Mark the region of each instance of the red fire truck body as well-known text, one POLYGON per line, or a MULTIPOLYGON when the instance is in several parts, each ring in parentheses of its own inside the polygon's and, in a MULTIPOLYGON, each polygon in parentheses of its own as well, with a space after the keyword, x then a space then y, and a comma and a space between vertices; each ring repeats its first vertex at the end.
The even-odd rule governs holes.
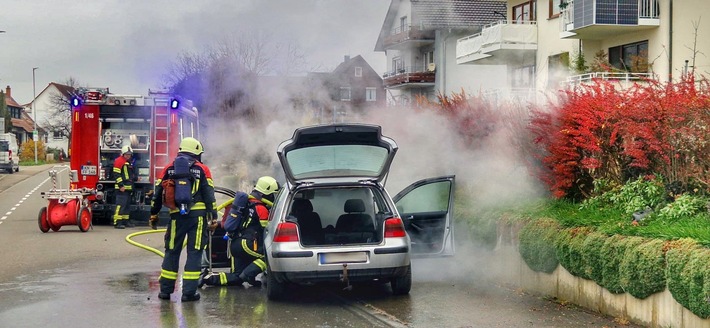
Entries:
POLYGON ((176 156, 180 140, 185 137, 199 137, 198 110, 189 104, 185 104, 165 93, 149 92, 148 96, 110 94, 108 88, 79 89, 76 97, 72 101, 72 131, 70 155, 70 166, 72 171, 76 171, 76 179, 71 185, 71 189, 81 189, 90 190, 92 194, 88 198, 92 212, 92 218, 95 223, 110 223, 115 210, 115 181, 112 173, 114 160, 120 155, 122 146, 130 145, 133 151, 132 163, 136 179, 131 204, 131 220, 147 221, 149 217, 150 201, 155 181, 164 168, 176 156))

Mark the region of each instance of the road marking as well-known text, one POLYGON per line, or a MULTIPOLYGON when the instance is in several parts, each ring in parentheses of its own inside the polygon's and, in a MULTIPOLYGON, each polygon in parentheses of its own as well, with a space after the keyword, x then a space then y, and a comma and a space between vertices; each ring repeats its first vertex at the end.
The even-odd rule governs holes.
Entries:
POLYGON ((8 215, 12 214, 12 212, 8 212, 4 215, 8 215))
MULTIPOLYGON (((15 211, 16 209, 16 207, 13 207, 9 210, 11 211, 15 211)), ((17 206, 17 205, 16 204, 16 206, 17 206)))
POLYGON ((0 220, 4 220, 8 217, 6 216, 4 216, 0 218, 0 220))

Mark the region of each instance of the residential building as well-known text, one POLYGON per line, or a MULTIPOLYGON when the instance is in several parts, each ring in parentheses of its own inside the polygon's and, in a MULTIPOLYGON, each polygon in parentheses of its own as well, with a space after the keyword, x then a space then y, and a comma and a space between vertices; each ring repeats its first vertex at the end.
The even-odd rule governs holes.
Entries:
POLYGON ((481 31, 481 27, 501 19, 500 14, 506 11, 506 1, 482 0, 392 0, 374 50, 385 52, 387 59, 387 71, 383 75, 389 104, 406 104, 416 102, 418 96, 433 100, 440 94, 449 95, 455 92, 478 93, 486 90, 506 87, 507 81, 505 65, 486 65, 471 63, 464 65, 456 65, 456 48, 458 39, 481 31))
POLYGON ((373 69, 362 56, 358 55, 354 57, 344 56, 344 61, 331 72, 325 73, 317 72, 309 73, 307 77, 307 84, 312 93, 311 98, 311 106, 317 109, 316 114, 321 122, 339 122, 344 121, 346 116, 386 106, 385 88, 380 74, 373 69), (317 91, 324 90, 323 94, 317 91))
POLYGON ((48 148, 62 149, 66 155, 68 152, 71 129, 71 113, 70 102, 74 89, 73 87, 53 82, 51 82, 40 92, 30 104, 26 105, 26 111, 32 115, 33 104, 37 112, 36 118, 38 126, 47 131, 43 140, 48 148))
MULTIPOLYGON (((9 132, 6 129, 5 133, 13 133, 15 134, 20 145, 25 142, 33 139, 34 125, 34 121, 23 108, 23 106, 16 102, 12 95, 10 86, 8 85, 5 90, 4 96, 6 108, 8 112, 10 120, 10 124, 5 124, 5 128, 10 128, 9 132)), ((44 134, 42 130, 38 128, 38 136, 41 138, 44 134)))
POLYGON ((701 14, 710 9, 710 1, 698 0, 677 1, 667 0, 507 0, 506 20, 484 27, 481 32, 458 40, 456 59, 459 64, 506 64, 511 78, 507 88, 509 92, 521 86, 535 89, 538 95, 547 92, 551 92, 596 78, 611 79, 621 82, 621 86, 652 79, 664 82, 677 79, 688 73, 707 75, 710 58, 702 54, 710 52, 710 39, 703 37, 705 31, 710 31, 709 22, 702 22, 701 14))

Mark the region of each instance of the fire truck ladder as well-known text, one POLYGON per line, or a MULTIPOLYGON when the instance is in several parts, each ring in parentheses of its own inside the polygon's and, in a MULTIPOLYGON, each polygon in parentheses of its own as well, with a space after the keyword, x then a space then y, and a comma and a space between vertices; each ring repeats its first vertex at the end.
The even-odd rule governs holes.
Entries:
POLYGON ((158 180, 160 174, 170 160, 169 155, 169 110, 167 105, 165 106, 156 106, 153 112, 153 125, 154 155, 154 171, 153 176, 158 180))

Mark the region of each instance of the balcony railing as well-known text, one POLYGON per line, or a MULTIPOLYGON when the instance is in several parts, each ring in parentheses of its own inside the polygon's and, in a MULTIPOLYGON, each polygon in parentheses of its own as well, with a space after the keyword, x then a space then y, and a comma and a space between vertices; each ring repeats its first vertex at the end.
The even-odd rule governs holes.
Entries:
POLYGON ((435 82, 435 73, 433 70, 423 69, 419 67, 408 67, 389 72, 383 74, 384 82, 384 86, 389 87, 400 86, 408 84, 423 84, 430 85, 435 82))
POLYGON ((536 22, 530 21, 514 23, 503 20, 484 26, 481 32, 467 37, 462 38, 457 40, 456 56, 458 65, 494 56, 502 57, 494 61, 498 62, 506 62, 512 60, 511 56, 518 56, 525 55, 525 50, 536 51, 537 47, 537 29, 536 22))
POLYGON ((407 26, 403 27, 398 27, 392 30, 390 34, 384 37, 383 42, 384 46, 386 47, 402 43, 408 41, 429 41, 433 42, 435 37, 435 32, 432 30, 424 30, 419 27, 415 26, 407 26))
POLYGON ((561 36, 565 38, 576 37, 580 38, 601 39, 619 33, 621 29, 654 27, 660 25, 660 9, 659 0, 640 0, 632 2, 621 0, 612 1, 586 0, 569 0, 566 8, 561 10, 561 36))
POLYGON ((656 75, 652 73, 617 72, 593 72, 578 75, 570 76, 564 81, 562 83, 567 86, 573 86, 591 82, 596 79, 631 83, 632 82, 640 82, 657 79, 656 75))

